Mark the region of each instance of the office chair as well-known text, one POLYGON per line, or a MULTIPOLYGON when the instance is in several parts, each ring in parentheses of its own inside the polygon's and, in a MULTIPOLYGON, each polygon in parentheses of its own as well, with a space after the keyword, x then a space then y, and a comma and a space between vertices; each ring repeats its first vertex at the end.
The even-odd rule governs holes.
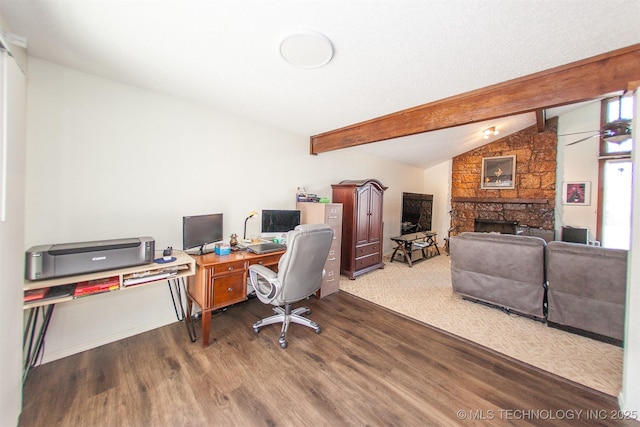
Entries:
POLYGON ((320 288, 324 273, 324 267, 333 238, 334 231, 326 224, 306 224, 297 226, 294 230, 288 232, 286 237, 287 249, 280 259, 277 273, 272 270, 261 265, 252 265, 249 269, 249 273, 251 284, 255 290, 257 298, 264 303, 274 305, 274 315, 256 322, 253 326, 254 332, 259 332, 262 326, 282 322, 282 327, 279 343, 282 349, 287 347, 286 334, 291 321, 314 329, 317 334, 321 332, 318 324, 300 314, 310 314, 310 309, 306 307, 292 309, 292 304, 306 298, 314 293, 320 288))

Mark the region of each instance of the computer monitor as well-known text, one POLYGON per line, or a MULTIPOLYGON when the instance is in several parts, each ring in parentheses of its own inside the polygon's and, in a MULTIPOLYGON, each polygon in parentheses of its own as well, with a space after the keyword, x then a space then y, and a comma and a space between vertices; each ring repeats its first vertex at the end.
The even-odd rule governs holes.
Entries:
POLYGON ((261 237, 274 237, 279 236, 293 229, 300 224, 301 215, 300 210, 262 210, 262 217, 261 237))
POLYGON ((186 250, 195 248, 199 248, 199 253, 213 252, 213 249, 205 251, 205 246, 219 241, 223 239, 223 213, 217 213, 211 214, 191 216, 187 216, 183 217, 183 249, 186 250))

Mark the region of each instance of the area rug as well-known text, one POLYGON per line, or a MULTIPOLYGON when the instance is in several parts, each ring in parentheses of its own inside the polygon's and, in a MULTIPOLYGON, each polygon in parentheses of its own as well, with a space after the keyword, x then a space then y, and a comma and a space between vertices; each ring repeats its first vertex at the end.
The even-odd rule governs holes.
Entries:
POLYGON ((369 272, 353 280, 340 276, 340 289, 361 298, 494 350, 523 362, 616 397, 622 388, 623 348, 549 327, 544 323, 502 311, 498 309, 465 300, 453 292, 451 284, 450 257, 443 254, 415 264, 411 267, 401 262, 385 260, 385 268, 369 272))

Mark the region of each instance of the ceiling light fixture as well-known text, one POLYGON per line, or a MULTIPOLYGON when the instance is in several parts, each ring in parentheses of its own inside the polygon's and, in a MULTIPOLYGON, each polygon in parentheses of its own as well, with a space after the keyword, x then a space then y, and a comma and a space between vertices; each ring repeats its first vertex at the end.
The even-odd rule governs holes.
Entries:
POLYGON ((483 137, 484 139, 488 139, 492 136, 495 136, 499 134, 499 131, 494 128, 496 127, 491 127, 489 128, 484 130, 483 133, 483 137))
POLYGON ((285 60, 296 67, 305 68, 319 68, 329 63, 334 55, 333 46, 330 40, 322 34, 314 31, 304 30, 288 36, 280 43, 280 54, 285 60))

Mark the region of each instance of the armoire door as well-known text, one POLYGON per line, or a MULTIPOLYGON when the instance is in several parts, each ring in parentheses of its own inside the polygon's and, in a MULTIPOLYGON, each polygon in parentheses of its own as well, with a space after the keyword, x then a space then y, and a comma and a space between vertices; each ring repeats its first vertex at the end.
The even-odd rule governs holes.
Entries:
POLYGON ((369 230, 370 218, 370 202, 372 190, 371 185, 366 185, 357 189, 356 198, 356 243, 355 241, 356 246, 369 243, 369 238, 370 234, 369 230))
POLYGON ((382 241, 382 217, 383 193, 376 187, 372 185, 370 187, 369 214, 369 243, 380 242, 382 241))

